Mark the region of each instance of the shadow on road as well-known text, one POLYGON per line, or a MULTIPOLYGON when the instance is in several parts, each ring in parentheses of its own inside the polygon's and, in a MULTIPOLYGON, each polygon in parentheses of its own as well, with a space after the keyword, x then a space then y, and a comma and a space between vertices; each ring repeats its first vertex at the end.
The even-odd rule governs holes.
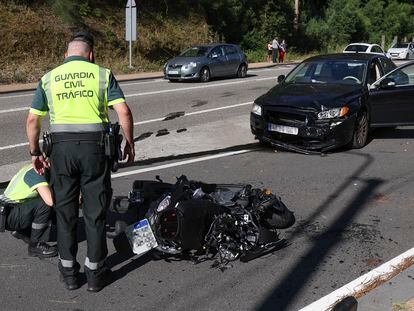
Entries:
POLYGON ((374 131, 373 130, 372 136, 375 140, 375 138, 384 139, 410 139, 414 138, 414 128, 379 128, 374 131))
POLYGON ((364 184, 363 188, 356 194, 354 198, 330 226, 322 233, 314 239, 313 245, 307 253, 297 261, 290 270, 286 273, 284 278, 275 286, 273 290, 257 309, 262 311, 273 310, 287 310, 296 297, 305 286, 329 252, 336 247, 342 242, 342 235, 360 212, 365 208, 372 198, 376 190, 383 182, 381 179, 361 179, 359 178, 367 169, 373 161, 372 156, 364 154, 352 153, 365 158, 362 164, 356 169, 354 174, 348 178, 338 187, 336 191, 327 198, 305 222, 297 227, 292 233, 291 241, 302 232, 305 231, 310 224, 329 207, 332 205, 336 198, 348 188, 357 179, 364 184))

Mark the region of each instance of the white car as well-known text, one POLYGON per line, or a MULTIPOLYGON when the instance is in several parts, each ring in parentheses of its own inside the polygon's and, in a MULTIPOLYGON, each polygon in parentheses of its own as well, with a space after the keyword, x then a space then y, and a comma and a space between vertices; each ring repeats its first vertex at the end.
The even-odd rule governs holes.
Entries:
POLYGON ((381 55, 386 56, 386 54, 383 50, 378 44, 360 43, 350 43, 343 51, 343 53, 364 53, 377 54, 381 55))
POLYGON ((387 56, 392 59, 414 59, 414 42, 410 42, 412 43, 397 43, 392 46, 387 52, 387 56))

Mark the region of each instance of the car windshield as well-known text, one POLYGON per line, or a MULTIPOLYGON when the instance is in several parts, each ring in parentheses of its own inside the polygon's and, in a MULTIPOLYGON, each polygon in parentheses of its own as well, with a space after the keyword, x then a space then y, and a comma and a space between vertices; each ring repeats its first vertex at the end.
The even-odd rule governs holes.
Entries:
POLYGON ((392 48, 406 48, 408 47, 408 43, 397 43, 393 45, 392 48))
POLYGON ((208 48, 203 46, 199 46, 195 47, 192 47, 186 50, 179 55, 182 57, 197 57, 206 56, 208 52, 208 48))
POLYGON ((345 48, 345 51, 356 52, 366 52, 366 51, 368 48, 368 46, 362 45, 350 45, 345 48))
POLYGON ((340 84, 361 84, 364 78, 364 74, 366 70, 366 62, 347 60, 313 60, 315 61, 304 62, 294 69, 287 77, 285 81, 287 83, 291 83, 298 84, 302 83, 311 84, 317 83, 340 84))

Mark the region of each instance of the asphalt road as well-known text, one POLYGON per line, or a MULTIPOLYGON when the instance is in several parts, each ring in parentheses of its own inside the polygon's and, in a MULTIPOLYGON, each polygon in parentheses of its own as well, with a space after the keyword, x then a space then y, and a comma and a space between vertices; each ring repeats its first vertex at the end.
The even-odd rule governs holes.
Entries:
MULTIPOLYGON (((155 261, 148 255, 139 258, 116 251, 112 240, 108 240, 109 250, 108 263, 114 272, 115 281, 98 294, 87 293, 85 287, 68 293, 59 282, 56 259, 40 260, 28 257, 26 247, 7 233, 0 235, 0 274, 1 286, 0 299, 3 310, 275 310, 297 310, 303 307, 412 247, 414 207, 412 157, 414 145, 414 128, 401 128, 375 131, 368 145, 360 150, 340 150, 325 156, 307 156, 284 151, 261 148, 254 140, 249 130, 249 113, 252 101, 276 83, 276 75, 288 72, 290 67, 250 71, 249 78, 216 80, 207 84, 191 83, 169 83, 163 80, 129 82, 122 85, 135 117, 136 147, 137 158, 134 166, 122 168, 112 179, 115 195, 127 194, 134 179, 153 179, 156 174, 171 183, 177 175, 185 174, 192 179, 221 183, 250 183, 255 186, 273 189, 295 213, 297 220, 295 226, 281 233, 289 242, 286 248, 248 263, 235 262, 224 272, 211 267, 212 261, 195 265, 187 261, 155 261), (160 130, 167 130, 168 134, 156 136, 160 130)), ((0 119, 3 125, 0 141, 0 171, 4 179, 28 159, 24 122, 32 95, 28 94, 5 94, 0 97, 0 119)), ((81 227, 79 260, 82 264, 86 249, 81 227)), ((121 241, 116 240, 117 249, 121 249, 121 241)))

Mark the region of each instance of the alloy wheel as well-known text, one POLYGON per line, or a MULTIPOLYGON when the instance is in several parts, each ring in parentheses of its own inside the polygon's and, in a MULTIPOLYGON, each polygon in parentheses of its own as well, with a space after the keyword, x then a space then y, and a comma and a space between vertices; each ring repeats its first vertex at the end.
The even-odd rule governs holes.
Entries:
POLYGON ((200 76, 200 81, 203 82, 208 82, 210 79, 210 72, 208 68, 206 67, 205 67, 201 69, 200 76))
POLYGON ((358 118, 355 126, 354 139, 354 148, 362 148, 366 143, 368 135, 368 130, 369 128, 367 114, 364 110, 358 118))
POLYGON ((237 74, 238 77, 241 78, 245 78, 247 75, 247 66, 243 64, 242 63, 239 67, 237 74))

